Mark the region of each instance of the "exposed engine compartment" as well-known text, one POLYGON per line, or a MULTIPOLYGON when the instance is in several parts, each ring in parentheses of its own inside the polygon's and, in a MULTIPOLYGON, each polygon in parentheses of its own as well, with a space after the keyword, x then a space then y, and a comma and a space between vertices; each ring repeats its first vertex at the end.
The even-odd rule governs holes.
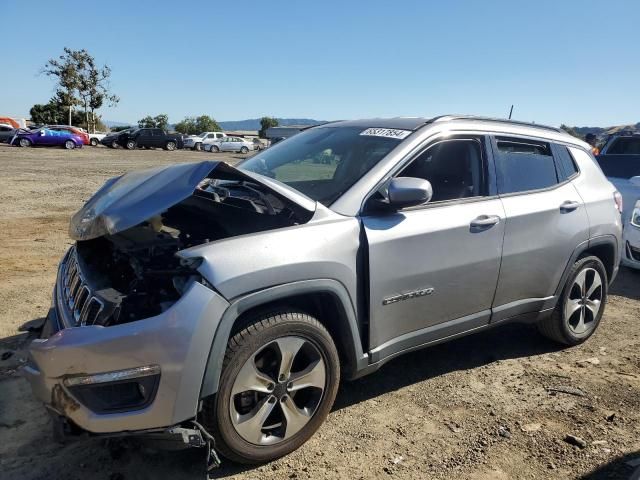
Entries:
POLYGON ((199 280, 197 262, 183 262, 175 254, 180 250, 225 238, 295 225, 302 220, 286 203, 260 184, 246 181, 235 181, 205 178, 191 196, 144 222, 120 232, 88 240, 78 240, 76 248, 79 266, 94 295, 106 305, 96 324, 114 325, 159 315, 180 298, 190 280, 199 280))

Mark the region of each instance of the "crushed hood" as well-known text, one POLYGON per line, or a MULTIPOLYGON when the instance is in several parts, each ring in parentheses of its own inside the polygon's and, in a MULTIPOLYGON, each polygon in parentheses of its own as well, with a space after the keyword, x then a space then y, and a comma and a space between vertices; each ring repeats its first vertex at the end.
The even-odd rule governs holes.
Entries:
POLYGON ((186 199, 193 194, 200 182, 206 178, 214 178, 224 180, 243 180, 257 183, 265 187, 269 192, 283 201, 302 219, 308 219, 313 215, 316 205, 314 201, 282 184, 257 174, 239 170, 223 162, 206 161, 202 162, 178 164, 132 172, 108 180, 71 219, 69 234, 74 240, 88 240, 109 234, 114 234, 135 226, 159 214, 186 199))

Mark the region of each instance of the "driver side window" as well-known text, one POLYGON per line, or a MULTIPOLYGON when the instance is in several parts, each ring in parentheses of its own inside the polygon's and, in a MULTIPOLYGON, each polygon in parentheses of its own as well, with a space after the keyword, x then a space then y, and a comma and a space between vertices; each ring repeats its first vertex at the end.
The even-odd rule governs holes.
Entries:
POLYGON ((481 196, 486 195, 482 144, 479 139, 471 138, 469 139, 456 139, 442 141, 430 146, 399 173, 397 177, 412 177, 426 179, 431 183, 433 191, 432 203, 481 196))

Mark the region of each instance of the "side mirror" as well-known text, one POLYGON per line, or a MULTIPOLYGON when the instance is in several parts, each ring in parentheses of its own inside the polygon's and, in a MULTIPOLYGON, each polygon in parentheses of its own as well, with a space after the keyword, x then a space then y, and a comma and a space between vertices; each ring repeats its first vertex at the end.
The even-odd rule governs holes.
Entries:
POLYGON ((45 136, 46 132, 43 130, 41 130, 39 135, 41 136, 45 136))
POLYGON ((640 176, 635 176, 630 178, 630 183, 636 186, 640 186, 640 176))
POLYGON ((424 204, 431 200, 433 193, 432 187, 429 181, 423 179, 411 177, 398 177, 392 179, 389 184, 387 192, 388 204, 395 209, 399 209, 424 204))

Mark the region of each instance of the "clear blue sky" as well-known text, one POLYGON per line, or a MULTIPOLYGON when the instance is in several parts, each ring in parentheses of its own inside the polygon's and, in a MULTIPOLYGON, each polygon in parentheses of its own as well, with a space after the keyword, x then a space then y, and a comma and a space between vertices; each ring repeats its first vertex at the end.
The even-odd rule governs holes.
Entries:
POLYGON ((515 103, 514 118, 542 123, 602 126, 640 121, 640 61, 638 51, 640 1, 541 0, 531 1, 293 1, 195 2, 135 1, 83 2, 62 0, 48 1, 3 1, 2 11, 3 56, 0 78, 0 114, 26 115, 33 103, 46 103, 53 91, 53 81, 37 73, 49 58, 61 54, 63 47, 88 49, 100 63, 106 63, 113 68, 111 87, 122 98, 117 108, 101 111, 106 120, 132 122, 148 114, 168 113, 172 123, 188 115, 208 114, 221 121, 269 116, 326 119, 454 113, 506 116, 510 105, 515 103))

